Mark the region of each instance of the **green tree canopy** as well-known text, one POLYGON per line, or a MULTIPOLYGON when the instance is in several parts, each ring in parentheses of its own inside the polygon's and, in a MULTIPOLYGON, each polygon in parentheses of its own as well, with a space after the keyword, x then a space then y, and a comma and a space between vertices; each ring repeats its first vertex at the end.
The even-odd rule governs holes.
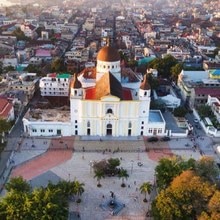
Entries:
POLYGON ((190 159, 186 161, 182 159, 182 158, 178 156, 173 156, 175 157, 167 158, 162 158, 159 162, 156 168, 155 167, 157 185, 159 190, 164 189, 169 186, 169 185, 175 177, 182 173, 185 170, 190 169, 194 169, 196 161, 194 159, 190 159))
POLYGON ((180 74, 183 68, 183 64, 181 63, 177 63, 177 64, 171 67, 171 76, 174 81, 177 82, 179 74, 180 74))
POLYGON ((24 70, 31 73, 35 73, 39 74, 41 71, 40 67, 36 65, 30 64, 25 68, 24 69, 24 70))
POLYGON ((130 175, 126 172, 128 171, 126 170, 122 168, 121 168, 118 174, 119 180, 121 178, 122 179, 122 183, 121 186, 124 187, 126 186, 124 182, 124 180, 128 178, 129 176, 130 175))
POLYGON ((108 159, 108 167, 109 169, 114 171, 116 168, 116 167, 120 166, 120 162, 119 158, 112 158, 108 159))
POLYGON ((188 112, 186 108, 182 106, 178 106, 180 107, 175 108, 173 113, 175 117, 185 117, 185 116, 187 113, 188 112))
POLYGON ((31 189, 30 185, 21 177, 17 177, 13 178, 7 183, 5 187, 8 192, 24 193, 29 193, 31 189))
POLYGON ((204 156, 196 162, 195 171, 197 174, 198 175, 206 181, 210 181, 209 182, 214 184, 216 179, 219 175, 219 170, 213 158, 208 156, 204 156))
POLYGON ((30 189, 30 185, 20 177, 11 179, 10 183, 7 183, 6 188, 8 191, 6 195, 0 202, 0 220, 9 220, 13 219, 20 220, 37 220, 41 219, 54 220, 66 220, 68 217, 68 200, 69 196, 73 194, 79 197, 84 191, 83 184, 76 180, 72 182, 68 181, 62 181, 55 185, 50 182, 46 188, 37 188, 32 191, 30 189))
POLYGON ((142 201, 147 202, 147 197, 146 199, 147 193, 150 194, 153 188, 152 184, 149 182, 145 182, 143 183, 142 184, 139 189, 141 193, 143 193, 145 196, 144 200, 142 201))
POLYGON ((12 35, 16 36, 16 37, 18 41, 21 40, 25 40, 23 41, 28 40, 31 38, 26 37, 23 31, 19 28, 17 28, 17 29, 13 31, 12 35))
POLYGON ((98 182, 97 185, 98 187, 102 187, 101 186, 100 180, 103 178, 105 178, 105 173, 101 170, 95 170, 95 173, 94 178, 96 178, 98 182))
POLYGON ((179 63, 178 62, 172 55, 167 55, 163 58, 157 58, 153 60, 148 64, 148 68, 153 68, 158 70, 158 74, 164 78, 170 78, 172 71, 171 73, 171 68, 175 66, 175 65, 179 63))
POLYGON ((10 122, 7 122, 5 119, 1 118, 0 119, 0 133, 7 132, 10 130, 11 126, 10 122))
POLYGON ((66 70, 64 64, 63 60, 61 58, 57 58, 53 60, 51 64, 51 70, 55 72, 61 72, 66 70))

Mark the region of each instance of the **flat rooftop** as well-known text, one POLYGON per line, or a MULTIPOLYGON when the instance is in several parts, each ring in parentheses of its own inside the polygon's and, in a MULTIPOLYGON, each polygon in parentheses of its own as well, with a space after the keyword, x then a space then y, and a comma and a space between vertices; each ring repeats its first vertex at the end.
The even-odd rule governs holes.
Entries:
POLYGON ((54 122, 70 122, 70 111, 68 110, 63 110, 59 108, 57 109, 33 109, 29 111, 25 114, 24 118, 30 121, 37 121, 54 122))
POLYGON ((149 112, 149 123, 165 123, 165 122, 162 115, 160 111, 156 110, 153 110, 149 112))

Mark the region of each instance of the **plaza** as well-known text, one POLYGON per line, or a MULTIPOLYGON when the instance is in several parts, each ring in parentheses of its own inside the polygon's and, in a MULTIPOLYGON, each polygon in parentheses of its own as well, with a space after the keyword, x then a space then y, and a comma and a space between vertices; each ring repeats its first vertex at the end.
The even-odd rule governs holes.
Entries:
MULTIPOLYGON (((144 182, 151 182, 153 185, 155 181, 154 170, 160 158, 173 155, 178 154, 187 159, 191 157, 197 159, 201 156, 199 152, 194 150, 189 146, 185 147, 186 139, 173 139, 169 142, 150 143, 143 139, 135 140, 101 140, 99 139, 89 140, 72 137, 52 138, 42 138, 23 138, 21 144, 14 154, 13 161, 14 165, 9 178, 17 176, 21 176, 29 182, 33 188, 47 185, 48 181, 57 182, 60 180, 76 180, 85 183, 85 191, 82 196, 82 202, 78 204, 71 200, 69 208, 70 213, 80 213, 80 219, 84 220, 89 219, 93 220, 114 219, 145 219, 146 214, 150 207, 150 203, 156 193, 154 192, 147 196, 148 203, 143 202, 144 197, 139 190, 140 185, 144 182), (121 164, 120 166, 127 170, 129 177, 125 181, 126 187, 121 187, 122 180, 114 176, 101 179, 102 187, 97 187, 97 181, 94 177, 92 165, 92 161, 97 161, 111 158, 120 158, 121 164), (102 210, 99 205, 110 198, 110 191, 113 191, 118 201, 126 206, 114 217, 109 211, 102 210), (146 152, 146 148, 150 149, 146 152)), ((75 219, 70 217, 69 219, 75 219)))

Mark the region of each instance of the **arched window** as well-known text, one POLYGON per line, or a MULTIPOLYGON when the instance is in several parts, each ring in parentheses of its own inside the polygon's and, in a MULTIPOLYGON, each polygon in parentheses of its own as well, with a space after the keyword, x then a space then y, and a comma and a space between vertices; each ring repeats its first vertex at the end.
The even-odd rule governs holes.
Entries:
POLYGON ((88 121, 87 123, 87 127, 90 127, 90 122, 88 121))
POLYGON ((107 109, 107 114, 113 114, 113 113, 112 109, 108 108, 110 109, 107 109))
POLYGON ((107 129, 111 129, 112 128, 112 124, 107 124, 107 129))
POLYGON ((107 124, 106 129, 106 135, 112 135, 112 124, 107 124))
POLYGON ((131 128, 132 128, 132 123, 130 121, 128 127, 131 128))

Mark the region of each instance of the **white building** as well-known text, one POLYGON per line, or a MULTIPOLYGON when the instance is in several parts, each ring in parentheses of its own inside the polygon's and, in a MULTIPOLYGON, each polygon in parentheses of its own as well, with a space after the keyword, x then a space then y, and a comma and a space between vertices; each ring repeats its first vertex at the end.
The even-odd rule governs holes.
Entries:
POLYGON ((47 76, 40 79, 39 88, 40 86, 41 96, 66 96, 66 98, 69 94, 69 81, 70 75, 68 74, 61 74, 51 73, 53 74, 48 74, 47 76))
MULTIPOLYGON (((62 108, 56 109, 37 109, 29 110, 24 117, 23 121, 24 127, 24 131, 31 136, 43 136, 60 135, 64 136, 79 135, 104 136, 108 135, 116 137, 123 136, 135 136, 144 135, 153 136, 151 135, 163 136, 167 134, 165 127, 165 122, 160 111, 150 111, 150 88, 145 74, 143 81, 141 82, 142 77, 134 72, 130 69, 122 69, 120 65, 120 57, 118 51, 111 47, 105 45, 99 52, 97 56, 97 66, 84 69, 79 75, 75 74, 70 83, 69 89, 70 105, 70 109, 62 108)), ((50 84, 47 86, 53 88, 50 84)))

